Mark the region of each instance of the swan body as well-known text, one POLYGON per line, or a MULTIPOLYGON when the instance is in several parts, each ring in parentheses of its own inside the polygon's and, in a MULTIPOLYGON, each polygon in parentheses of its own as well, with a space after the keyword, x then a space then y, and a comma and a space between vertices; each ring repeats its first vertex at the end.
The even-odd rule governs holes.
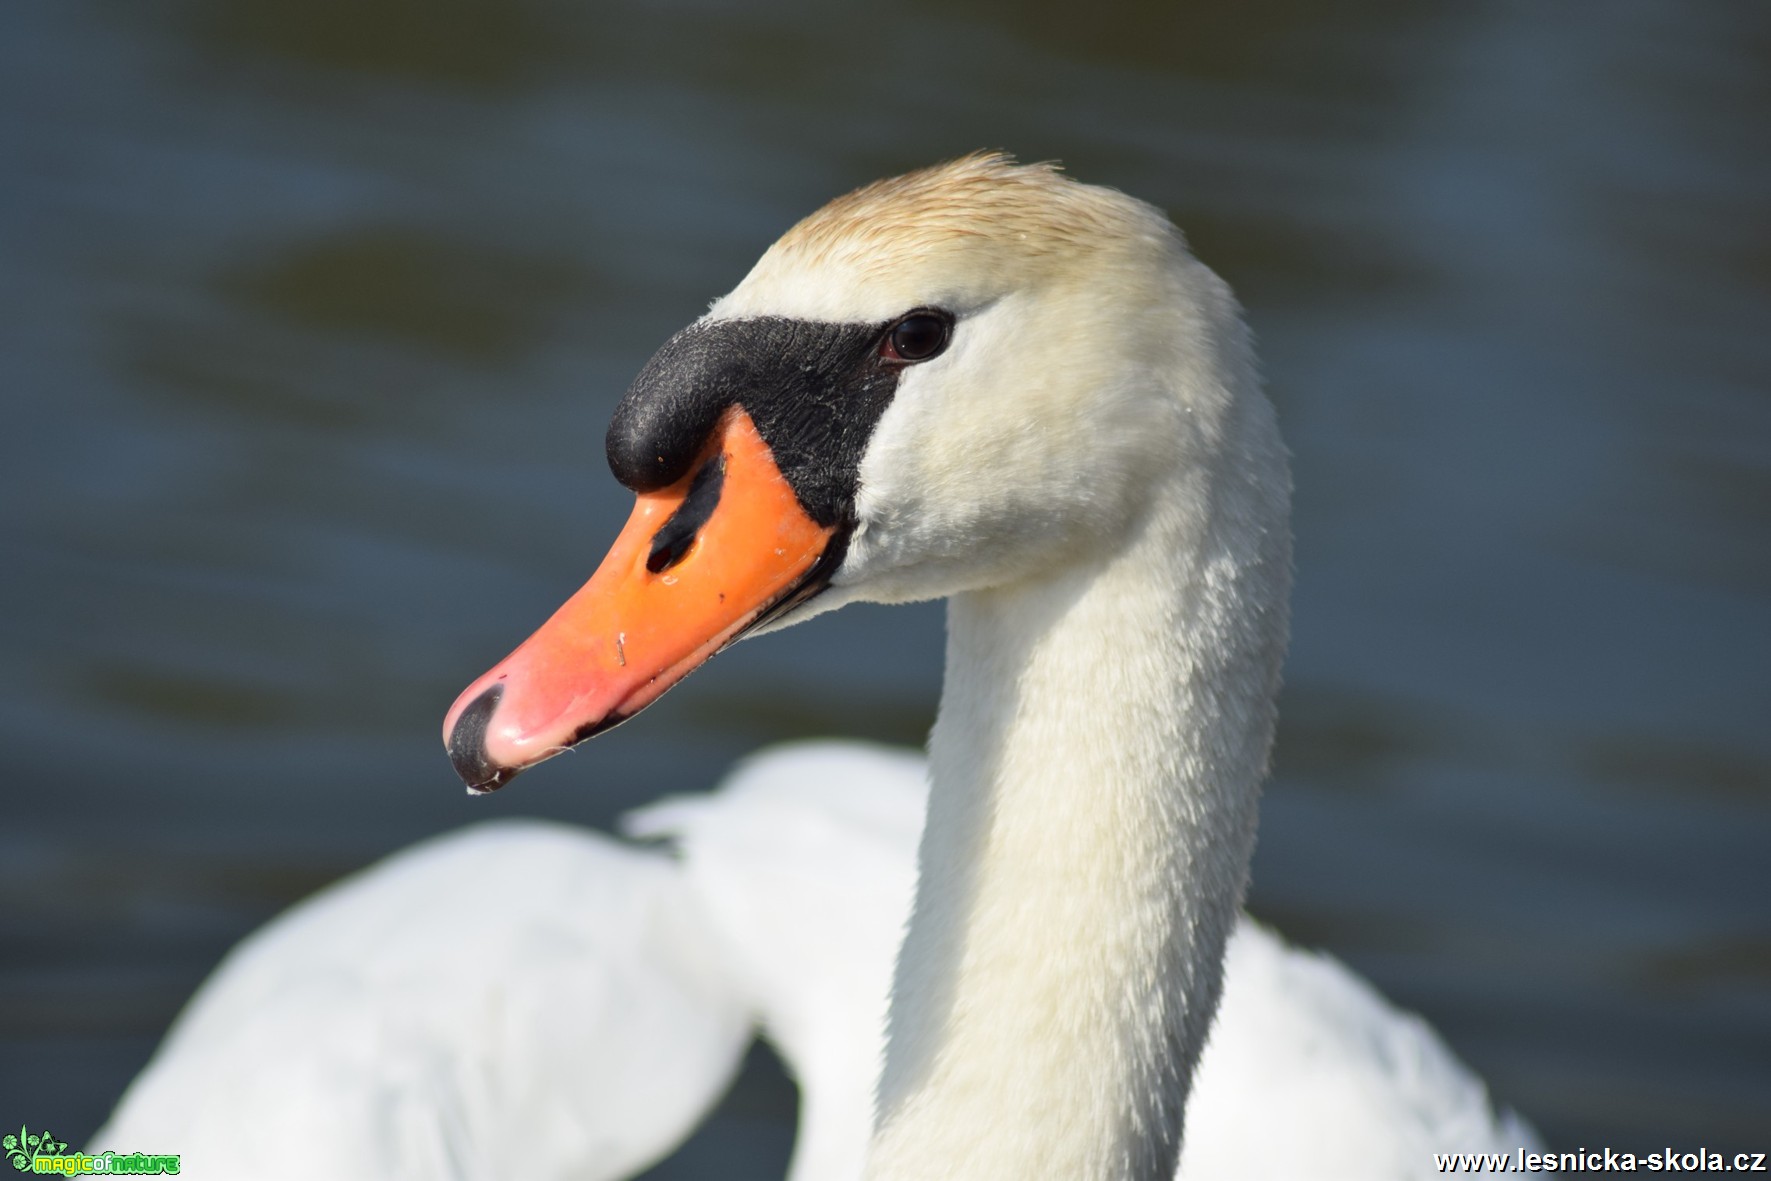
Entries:
MULTIPOLYGON (((754 1021, 779 1051, 801 1086, 800 1118, 788 1181, 856 1181, 866 1154, 892 968, 914 894, 916 849, 927 797, 927 764, 919 755, 849 743, 800 743, 748 758, 714 793, 673 797, 628 814, 625 832, 675 848, 629 846, 548 823, 494 821, 413 847, 314 896, 241 943, 203 987, 92 1144, 124 1151, 156 1145, 182 1151, 185 1176, 285 1181, 318 1176, 413 1181, 613 1179, 630 1175, 677 1146, 727 1086, 754 1021)), ((1223 1000, 1198 1070, 1179 1178, 1424 1178, 1434 1151, 1504 1151, 1537 1141, 1514 1116, 1492 1112, 1484 1089, 1420 1019, 1397 1011, 1334 959, 1293 949, 1245 917, 1229 940, 1223 1000)))
MULTIPOLYGON (((949 600, 944 695, 929 743, 929 790, 910 914, 891 986, 886 1041, 861 1175, 870 1181, 1074 1179, 1078 1181, 1165 1181, 1174 1176, 1246 884, 1288 630, 1290 484, 1287 459, 1235 300, 1158 211, 1124 195, 986 153, 871 185, 824 206, 775 243, 736 288, 658 350, 617 408, 606 442, 611 471, 637 494, 634 512, 590 582, 508 657, 469 686, 444 718, 445 746, 470 791, 482 792, 637 713, 728 643, 854 601, 949 600)), ((770 1020, 785 1042, 800 1041, 808 1079, 824 1070, 810 1006, 770 1020)), ((1328 1013, 1347 1017, 1377 1003, 1336 969, 1318 969, 1328 1013)), ((1243 928, 1237 960, 1272 961, 1271 940, 1243 928)), ((1402 1064, 1426 1061, 1408 1037, 1378 1046, 1402 1064)), ((738 978, 767 992, 780 981, 751 959, 738 978)))

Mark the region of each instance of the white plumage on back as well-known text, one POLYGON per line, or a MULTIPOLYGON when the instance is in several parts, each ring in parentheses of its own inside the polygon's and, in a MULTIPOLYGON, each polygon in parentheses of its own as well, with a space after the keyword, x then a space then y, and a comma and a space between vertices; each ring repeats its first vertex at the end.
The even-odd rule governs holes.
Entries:
MULTIPOLYGON (((926 762, 915 753, 849 743, 809 743, 773 749, 743 762, 716 792, 671 798, 630 813, 622 826, 633 837, 670 840, 680 852, 623 847, 599 835, 531 821, 483 825, 412 848, 313 897, 242 943, 201 990, 92 1147, 181 1150, 191 1178, 575 1181, 629 1176, 685 1138, 730 1080, 753 1018, 779 1050, 803 1089, 791 1181, 855 1181, 865 1157, 893 958, 909 911, 926 789, 926 762)), ((1230 941, 1224 999, 1199 1069, 1179 1176, 1192 1179, 1399 1178, 1432 1176, 1431 1152, 1508 1150, 1537 1140, 1511 1115, 1494 1116, 1483 1087, 1419 1018, 1397 1011, 1332 957, 1296 950, 1245 918, 1230 941)))
POLYGON ((417 845, 314 896, 241 943, 199 990, 91 1147, 181 1152, 185 1175, 200 1178, 477 1181, 566 1176, 590 1181, 627 1176, 676 1146, 724 1090, 750 1037, 748 1006, 730 985, 690 890, 669 859, 566 826, 506 821, 417 845))

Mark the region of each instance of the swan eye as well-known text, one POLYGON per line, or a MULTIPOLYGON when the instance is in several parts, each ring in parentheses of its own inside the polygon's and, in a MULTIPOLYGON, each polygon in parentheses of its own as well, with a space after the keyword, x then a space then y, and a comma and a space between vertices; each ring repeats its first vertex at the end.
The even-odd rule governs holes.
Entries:
POLYGON ((923 311, 908 314, 889 329, 881 345, 881 356, 888 360, 914 363, 928 360, 942 352, 949 342, 952 320, 945 314, 923 311))

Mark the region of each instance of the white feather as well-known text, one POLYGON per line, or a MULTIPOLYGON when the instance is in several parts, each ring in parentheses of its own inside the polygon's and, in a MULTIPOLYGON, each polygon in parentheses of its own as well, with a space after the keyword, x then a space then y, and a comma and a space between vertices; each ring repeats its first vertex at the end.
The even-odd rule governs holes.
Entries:
POLYGON ((692 1129, 726 1086, 750 1037, 748 1006, 731 987, 686 881, 669 858, 565 827, 531 821, 484 825, 417 845, 314 896, 241 943, 200 989, 91 1145, 101 1149, 179 1152, 187 1177, 463 1181, 550 1177, 595 1181, 626 1176, 667 1153, 692 1129))

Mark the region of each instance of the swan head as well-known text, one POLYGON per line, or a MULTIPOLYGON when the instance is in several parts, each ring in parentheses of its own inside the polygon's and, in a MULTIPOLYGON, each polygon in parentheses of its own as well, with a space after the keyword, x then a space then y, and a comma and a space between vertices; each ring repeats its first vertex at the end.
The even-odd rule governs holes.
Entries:
POLYGON ((1020 165, 998 154, 978 154, 857 189, 804 219, 773 245, 737 287, 664 345, 642 370, 614 415, 606 446, 613 474, 638 495, 634 513, 593 579, 528 641, 464 692, 445 718, 445 744, 470 790, 493 790, 521 770, 633 715, 727 643, 854 600, 907 602, 1003 585, 1106 555, 1133 530, 1154 486, 1196 465, 1224 462, 1224 425, 1254 381, 1248 345, 1229 290, 1191 255, 1161 212, 1114 190, 1079 184, 1048 164, 1020 165))

